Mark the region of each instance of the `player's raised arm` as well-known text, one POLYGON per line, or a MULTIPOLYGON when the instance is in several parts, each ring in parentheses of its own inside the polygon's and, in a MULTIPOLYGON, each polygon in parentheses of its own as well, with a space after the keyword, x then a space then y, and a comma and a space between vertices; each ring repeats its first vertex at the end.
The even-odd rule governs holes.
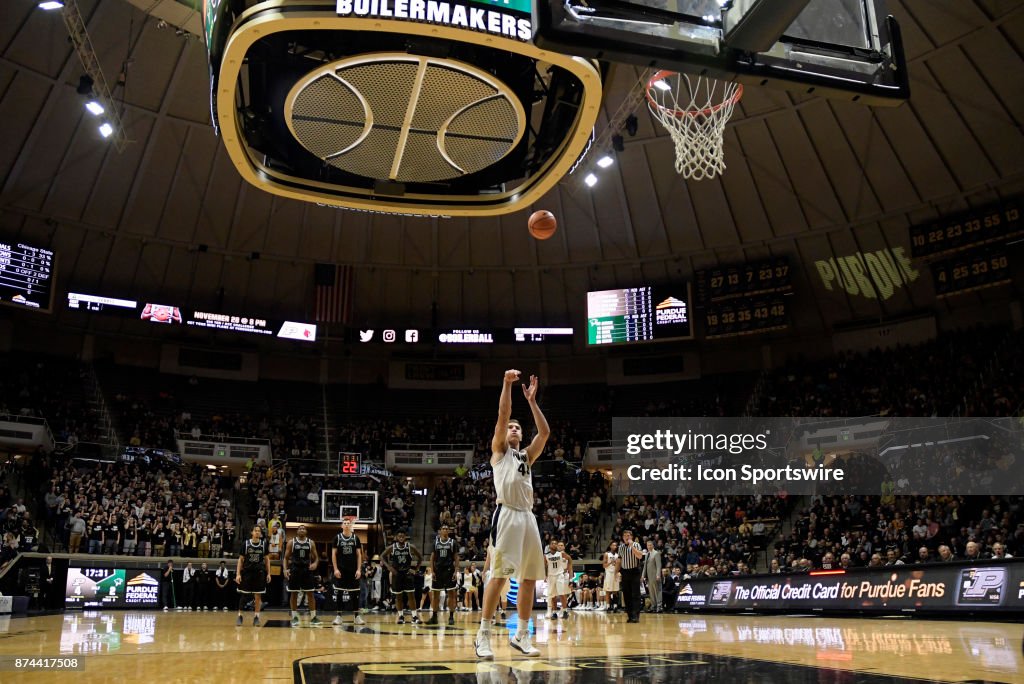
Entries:
POLYGON ((499 400, 498 415, 492 440, 492 451, 491 466, 495 465, 495 456, 503 455, 507 449, 507 441, 508 423, 511 416, 511 385, 519 379, 520 371, 512 369, 505 371, 502 388, 499 400))
POLYGON ((536 395, 539 382, 535 375, 530 375, 530 386, 523 384, 523 392, 530 407, 537 430, 537 434, 526 449, 530 464, 533 464, 543 451, 550 434, 550 428, 536 400, 536 395))

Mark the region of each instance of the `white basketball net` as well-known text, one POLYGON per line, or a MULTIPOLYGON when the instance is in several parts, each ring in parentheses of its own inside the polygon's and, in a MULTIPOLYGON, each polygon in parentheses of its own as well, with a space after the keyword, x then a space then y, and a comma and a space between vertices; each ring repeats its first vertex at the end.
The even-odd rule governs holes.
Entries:
POLYGON ((734 82, 722 82, 702 76, 693 76, 660 70, 648 82, 647 94, 648 106, 651 112, 669 132, 675 147, 676 171, 688 179, 700 180, 713 178, 725 170, 723 142, 724 129, 742 95, 742 86, 734 82))

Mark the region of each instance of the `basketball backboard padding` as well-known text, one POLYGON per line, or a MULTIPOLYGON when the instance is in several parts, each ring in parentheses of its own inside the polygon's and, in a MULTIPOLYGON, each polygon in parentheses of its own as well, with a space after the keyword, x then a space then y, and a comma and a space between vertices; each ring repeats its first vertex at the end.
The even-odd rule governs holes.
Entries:
POLYGON ((782 37, 788 28, 793 24, 812 0, 736 0, 722 12, 724 43, 732 48, 752 52, 764 52, 770 50, 782 37))
POLYGON ((536 46, 553 51, 740 82, 746 86, 782 88, 797 92, 839 98, 876 106, 896 106, 909 98, 909 81, 898 23, 886 11, 886 0, 774 0, 763 2, 748 0, 723 12, 719 0, 537 0, 534 6, 536 46), (762 27, 749 29, 748 40, 764 38, 772 21, 782 24, 790 20, 792 11, 801 10, 768 50, 752 51, 731 45, 724 34, 723 16, 745 8, 749 12, 765 13, 762 27))

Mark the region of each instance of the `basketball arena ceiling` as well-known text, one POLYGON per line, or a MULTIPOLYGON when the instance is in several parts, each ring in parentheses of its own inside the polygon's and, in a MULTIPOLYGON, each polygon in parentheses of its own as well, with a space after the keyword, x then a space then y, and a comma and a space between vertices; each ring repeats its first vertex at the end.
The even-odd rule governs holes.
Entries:
MULTIPOLYGON (((59 254, 56 319, 80 323, 59 301, 66 289, 110 295, 163 293, 194 306, 220 305, 223 310, 258 310, 293 318, 310 314, 314 263, 327 261, 355 267, 356 322, 429 324, 432 301, 442 323, 582 325, 586 291, 692 277, 697 268, 780 255, 788 256, 795 267, 795 329, 810 331, 842 322, 980 302, 977 294, 937 303, 928 271, 884 297, 869 298, 825 287, 814 264, 820 260, 899 247, 909 250, 908 226, 960 209, 1019 194, 1024 186, 1024 3, 1019 0, 891 0, 888 6, 902 24, 913 98, 898 108, 879 108, 749 87, 725 135, 726 174, 719 179, 687 183, 675 174, 670 138, 641 107, 638 130, 592 189, 570 175, 530 209, 550 209, 560 219, 557 235, 543 243, 528 237, 525 211, 498 217, 437 219, 364 214, 274 197, 243 182, 210 124, 209 78, 199 19, 189 0, 79 0, 80 7, 107 79, 114 83, 127 63, 125 87, 115 89, 130 142, 121 153, 97 135, 95 120, 84 111, 76 88, 83 71, 58 14, 38 10, 36 0, 3 0, 0 11, 0 234, 50 246, 59 254)), ((618 65, 609 74, 598 133, 642 75, 641 69, 618 65)))

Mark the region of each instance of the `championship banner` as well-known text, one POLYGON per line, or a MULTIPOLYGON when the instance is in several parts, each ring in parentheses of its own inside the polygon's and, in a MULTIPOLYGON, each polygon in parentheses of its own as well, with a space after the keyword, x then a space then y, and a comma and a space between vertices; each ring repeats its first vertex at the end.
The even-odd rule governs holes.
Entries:
POLYGON ((748 610, 895 613, 930 612, 1024 612, 1024 559, 919 565, 886 566, 881 568, 845 570, 820 570, 805 574, 785 575, 733 576, 682 581, 677 603, 677 608, 732 611, 748 610))

